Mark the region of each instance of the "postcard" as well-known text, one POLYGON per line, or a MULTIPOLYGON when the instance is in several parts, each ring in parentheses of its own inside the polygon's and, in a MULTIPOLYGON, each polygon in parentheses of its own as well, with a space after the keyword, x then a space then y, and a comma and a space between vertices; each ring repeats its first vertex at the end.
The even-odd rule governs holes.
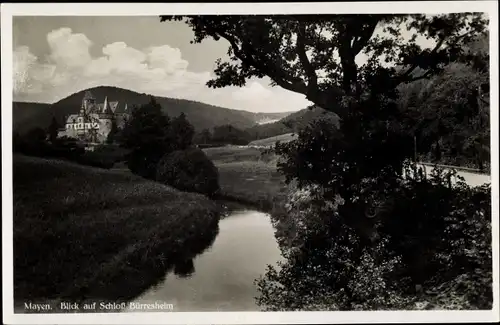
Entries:
POLYGON ((498 91, 498 53, 498 5, 496 1, 374 2, 321 3, 106 3, 2 3, 2 134, 3 318, 5 324, 266 324, 393 322, 490 322, 499 320, 498 151, 498 91))

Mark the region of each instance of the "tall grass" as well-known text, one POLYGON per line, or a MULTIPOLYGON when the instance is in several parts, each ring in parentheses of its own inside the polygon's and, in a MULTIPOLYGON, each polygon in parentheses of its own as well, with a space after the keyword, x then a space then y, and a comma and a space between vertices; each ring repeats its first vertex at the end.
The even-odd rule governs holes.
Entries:
POLYGON ((193 257, 211 244, 218 230, 219 210, 215 203, 201 195, 181 192, 158 183, 148 181, 125 172, 104 170, 60 161, 14 155, 14 292, 16 301, 40 301, 63 299, 82 301, 90 299, 129 300, 160 280, 165 273, 177 263, 193 257))

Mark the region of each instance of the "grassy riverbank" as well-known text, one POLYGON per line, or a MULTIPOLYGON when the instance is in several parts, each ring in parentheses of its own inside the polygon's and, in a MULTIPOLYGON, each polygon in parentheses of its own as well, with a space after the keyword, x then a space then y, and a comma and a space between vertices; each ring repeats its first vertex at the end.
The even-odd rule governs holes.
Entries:
POLYGON ((266 153, 263 149, 227 146, 228 147, 213 148, 203 149, 208 157, 212 160, 219 170, 219 179, 222 194, 225 198, 254 206, 265 211, 270 211, 276 206, 281 204, 285 198, 287 186, 284 182, 284 177, 278 172, 276 167, 277 157, 271 153, 266 153))
POLYGON ((81 301, 91 299, 128 300, 160 280, 168 269, 204 250, 214 240, 218 227, 219 213, 216 203, 201 195, 181 192, 161 184, 145 180, 126 172, 105 170, 72 164, 67 162, 20 156, 14 156, 14 273, 15 301, 22 302, 28 300, 35 302, 64 299, 81 301))

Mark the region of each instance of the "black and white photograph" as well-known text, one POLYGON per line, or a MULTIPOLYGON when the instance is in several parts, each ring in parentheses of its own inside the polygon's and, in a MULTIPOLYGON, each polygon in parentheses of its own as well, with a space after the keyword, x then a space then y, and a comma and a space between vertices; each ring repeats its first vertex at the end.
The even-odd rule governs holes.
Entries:
POLYGON ((2 174, 3 308, 5 324, 138 324, 234 324, 499 321, 498 152, 498 3, 494 1, 373 2, 287 3, 58 4, 54 3, 2 4, 2 174))

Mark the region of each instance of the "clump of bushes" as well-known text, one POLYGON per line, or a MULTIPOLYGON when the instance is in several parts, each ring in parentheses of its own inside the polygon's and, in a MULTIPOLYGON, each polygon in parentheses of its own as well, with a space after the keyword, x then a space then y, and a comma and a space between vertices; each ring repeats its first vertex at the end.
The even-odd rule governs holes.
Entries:
POLYGON ((290 194, 281 214, 272 213, 277 237, 285 262, 280 263, 279 267, 271 267, 256 283, 261 294, 256 301, 264 310, 275 311, 308 310, 394 310, 425 309, 442 310, 459 309, 484 310, 491 309, 493 300, 492 293, 491 207, 490 186, 471 187, 463 182, 449 185, 448 174, 436 168, 428 178, 408 175, 403 181, 395 186, 391 198, 392 203, 379 206, 377 216, 373 217, 371 225, 349 224, 342 218, 347 200, 339 196, 334 197, 326 195, 325 187, 314 185, 302 187, 290 186, 290 194))
POLYGON ((101 145, 94 148, 94 151, 85 151, 85 144, 77 139, 66 137, 55 138, 49 141, 46 136, 43 129, 37 129, 32 130, 23 136, 15 133, 13 137, 13 152, 29 156, 61 159, 71 161, 80 164, 95 167, 109 169, 113 167, 116 162, 124 161, 127 150, 113 145, 101 145))
POLYGON ((47 141, 45 134, 43 129, 38 128, 32 130, 24 135, 20 135, 16 132, 13 136, 13 149, 14 153, 18 153, 30 156, 66 159, 75 161, 76 160, 85 153, 84 147, 78 140, 67 137, 59 138, 52 141, 47 141))
POLYGON ((218 170, 213 163, 200 148, 190 148, 185 150, 178 150, 164 156, 158 164, 157 169, 156 180, 160 182, 174 187, 180 190, 201 193, 212 197, 217 195, 220 191, 218 170))
POLYGON ((93 151, 88 151, 78 157, 75 161, 81 164, 96 167, 108 169, 113 168, 116 163, 120 162, 125 160, 128 150, 119 147, 114 145, 100 145, 95 147, 93 151))

